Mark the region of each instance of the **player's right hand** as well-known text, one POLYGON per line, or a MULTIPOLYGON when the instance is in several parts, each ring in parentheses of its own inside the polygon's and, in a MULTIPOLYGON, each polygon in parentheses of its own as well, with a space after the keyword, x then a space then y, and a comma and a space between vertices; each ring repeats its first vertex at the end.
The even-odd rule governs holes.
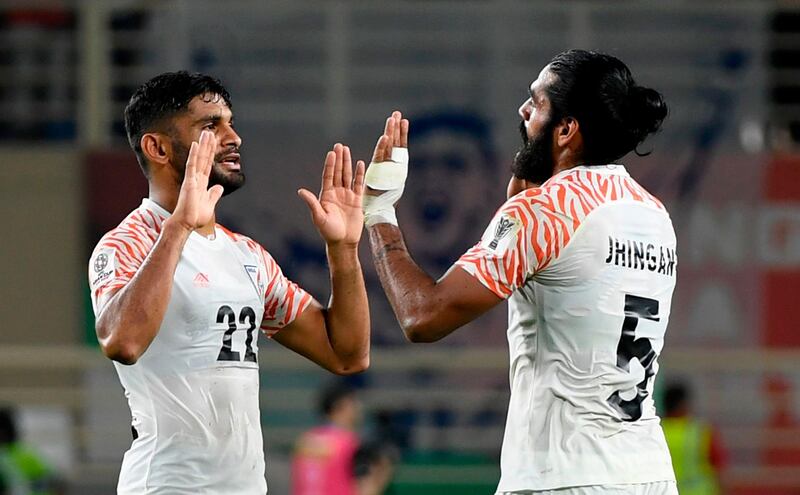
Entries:
POLYGON ((188 230, 194 230, 210 223, 214 217, 215 206, 223 193, 223 187, 217 184, 208 189, 209 176, 214 163, 214 158, 217 146, 216 136, 211 131, 203 130, 201 134, 199 140, 192 143, 185 168, 185 174, 175 209, 172 215, 173 219, 188 230))
MULTIPOLYGON (((409 122, 407 119, 403 119, 400 111, 394 111, 391 116, 387 118, 383 135, 379 138, 374 151, 371 162, 374 163, 387 161, 391 160, 392 148, 408 148, 408 140, 409 122)), ((380 193, 380 190, 375 192, 380 193)))
POLYGON ((395 110, 387 120, 383 134, 379 139, 376 145, 371 162, 365 176, 366 190, 363 203, 365 226, 370 227, 379 223, 387 223, 398 226, 395 210, 395 205, 402 196, 408 171, 408 137, 409 121, 402 118, 401 112, 395 110))

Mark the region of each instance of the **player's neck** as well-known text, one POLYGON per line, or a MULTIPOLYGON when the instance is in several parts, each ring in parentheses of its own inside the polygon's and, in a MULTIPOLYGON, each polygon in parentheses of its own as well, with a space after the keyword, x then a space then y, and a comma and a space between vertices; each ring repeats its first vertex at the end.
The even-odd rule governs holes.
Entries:
POLYGON ((555 154, 554 159, 555 164, 553 171, 553 177, 561 172, 575 167, 581 164, 580 154, 572 147, 566 146, 562 148, 555 154))
POLYGON ((557 175, 563 171, 568 170, 575 167, 579 165, 577 161, 569 160, 565 160, 557 163, 554 168, 553 172, 553 176, 557 175))
MULTIPOLYGON (((170 213, 172 213, 177 205, 178 195, 179 190, 166 189, 155 184, 151 180, 148 198, 170 213)), ((210 222, 194 230, 199 234, 209 238, 213 238, 215 234, 215 213, 210 222)))

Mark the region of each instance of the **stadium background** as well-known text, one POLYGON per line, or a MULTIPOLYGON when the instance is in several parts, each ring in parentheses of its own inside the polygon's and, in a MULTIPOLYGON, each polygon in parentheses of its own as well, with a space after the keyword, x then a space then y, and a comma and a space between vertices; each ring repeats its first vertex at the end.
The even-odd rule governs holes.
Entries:
MULTIPOLYGON (((289 275, 323 301, 329 293, 323 246, 294 190, 317 185, 324 152, 337 140, 350 144, 356 156, 367 160, 387 114, 396 107, 411 119, 411 174, 399 214, 412 254, 436 277, 477 239, 504 195, 510 159, 519 142, 516 111, 541 67, 556 53, 572 47, 609 51, 628 63, 640 83, 662 90, 672 110, 662 133, 644 145, 653 155, 623 160, 633 175, 669 205, 678 234, 679 275, 658 385, 675 378, 689 381, 695 393, 695 412, 719 427, 731 461, 724 475, 731 494, 800 493, 800 331, 795 313, 800 297, 800 3, 762 1, 394 1, 0 1, 0 202, 5 223, 0 256, 0 403, 18 405, 24 436, 64 473, 74 494, 111 493, 129 436, 127 407, 113 367, 96 349, 86 284, 87 257, 96 240, 138 204, 147 187, 123 136, 122 110, 134 87, 159 72, 184 68, 214 74, 230 88, 241 137, 248 186, 221 202, 219 221, 262 242, 289 275)), ((494 487, 508 391, 504 306, 432 347, 405 344, 376 278, 367 250, 362 250, 374 321, 372 367, 358 382, 368 412, 386 411, 409 448, 396 476, 396 493, 488 493, 494 487)), ((330 377, 273 343, 261 341, 262 413, 271 493, 286 493, 288 456, 297 434, 315 422, 314 393, 330 377)))

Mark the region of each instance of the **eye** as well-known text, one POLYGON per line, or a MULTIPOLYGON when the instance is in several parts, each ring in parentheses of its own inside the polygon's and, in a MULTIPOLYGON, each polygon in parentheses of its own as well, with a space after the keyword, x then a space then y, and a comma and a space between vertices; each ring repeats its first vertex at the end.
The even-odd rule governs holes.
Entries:
POLYGON ((213 130, 216 126, 216 124, 212 122, 208 122, 210 123, 206 123, 203 127, 204 130, 213 130))

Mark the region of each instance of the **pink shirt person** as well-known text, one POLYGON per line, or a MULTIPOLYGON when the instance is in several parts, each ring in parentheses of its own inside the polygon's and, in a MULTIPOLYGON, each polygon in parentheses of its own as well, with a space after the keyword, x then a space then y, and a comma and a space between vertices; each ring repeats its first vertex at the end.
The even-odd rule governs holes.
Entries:
POLYGON ((357 486, 353 466, 354 455, 359 446, 359 439, 354 431, 360 419, 361 407, 353 389, 343 383, 335 383, 323 390, 320 399, 320 411, 326 419, 326 424, 312 429, 304 433, 297 443, 291 466, 292 480, 291 495, 357 495, 357 486))
POLYGON ((356 484, 353 472, 353 457, 358 447, 359 442, 357 436, 352 431, 332 425, 328 425, 315 428, 303 434, 298 444, 292 464, 292 495, 357 495, 356 484))

